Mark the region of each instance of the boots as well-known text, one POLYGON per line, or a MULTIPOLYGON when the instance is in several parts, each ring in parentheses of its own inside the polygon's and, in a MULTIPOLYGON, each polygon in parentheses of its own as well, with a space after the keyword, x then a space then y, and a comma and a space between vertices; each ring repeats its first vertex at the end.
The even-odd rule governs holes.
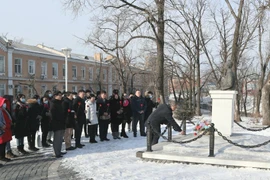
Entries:
POLYGON ((29 154, 29 153, 24 150, 24 145, 19 145, 21 146, 17 146, 18 151, 24 155, 29 154))
POLYGON ((119 132, 112 132, 113 139, 121 139, 119 136, 119 132))
POLYGON ((125 131, 123 129, 121 132, 121 137, 128 138, 128 137, 125 131))
POLYGON ((17 156, 13 154, 11 150, 6 153, 6 158, 13 158, 17 157, 17 156))

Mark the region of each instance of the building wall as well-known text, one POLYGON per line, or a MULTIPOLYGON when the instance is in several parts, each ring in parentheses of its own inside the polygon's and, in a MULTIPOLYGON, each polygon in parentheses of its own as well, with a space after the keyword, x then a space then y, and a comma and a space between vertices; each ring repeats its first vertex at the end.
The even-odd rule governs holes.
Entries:
POLYGON ((4 64, 5 68, 4 69, 5 72, 2 74, 0 74, 0 96, 1 96, 7 93, 7 83, 8 85, 7 78, 7 74, 8 70, 7 63, 8 62, 7 59, 8 59, 7 56, 7 52, 6 52, 2 49, 0 47, 0 56, 3 56, 4 58, 4 62, 5 60, 4 64))

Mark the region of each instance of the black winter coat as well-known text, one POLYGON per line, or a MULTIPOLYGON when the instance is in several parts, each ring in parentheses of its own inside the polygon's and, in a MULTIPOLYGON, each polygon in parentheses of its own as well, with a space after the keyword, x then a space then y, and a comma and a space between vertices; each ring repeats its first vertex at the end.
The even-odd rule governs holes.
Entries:
POLYGON ((104 99, 101 98, 97 99, 97 107, 98 117, 100 120, 100 117, 104 115, 104 114, 106 111, 109 115, 110 113, 110 104, 108 100, 107 99, 103 100, 104 99))
POLYGON ((64 98, 63 102, 62 103, 63 110, 64 112, 64 116, 66 128, 75 128, 75 120, 74 115, 75 115, 74 111, 75 112, 73 108, 73 101, 67 98, 64 98))
POLYGON ((84 123, 86 121, 85 108, 85 100, 81 98, 78 96, 77 95, 76 99, 73 100, 73 108, 77 117, 78 124, 79 123, 84 123))
POLYGON ((51 102, 50 107, 51 116, 52 120, 51 122, 52 126, 52 130, 54 131, 61 130, 65 130, 65 126, 64 113, 62 106, 62 100, 53 99, 51 102))
POLYGON ((150 123, 150 125, 156 130, 158 130, 159 129, 161 124, 170 124, 176 132, 177 131, 182 131, 181 128, 176 122, 173 117, 172 110, 169 105, 165 104, 160 104, 157 109, 148 117, 146 124, 146 126, 149 121, 150 123))
POLYGON ((28 102, 29 102, 28 107, 28 117, 30 129, 30 132, 34 132, 38 131, 39 127, 40 121, 37 117, 41 115, 41 107, 37 102, 35 99, 29 99, 28 102))
POLYGON ((147 120, 147 119, 153 111, 153 109, 156 105, 149 97, 145 97, 145 99, 147 106, 144 117, 145 120, 147 120))
POLYGON ((131 121, 132 112, 131 105, 131 101, 128 99, 124 100, 122 100, 123 104, 123 108, 124 120, 128 123, 132 122, 131 121))
POLYGON ((122 123, 123 117, 122 118, 123 112, 123 110, 121 115, 120 115, 116 112, 119 111, 122 107, 122 101, 119 99, 111 98, 109 102, 110 102, 110 106, 111 118, 111 123, 114 124, 118 124, 118 125, 122 123))
POLYGON ((133 115, 139 114, 139 111, 144 111, 144 114, 147 108, 147 105, 145 99, 142 97, 140 97, 134 96, 131 101, 131 103, 133 115))
POLYGON ((29 135, 30 131, 29 123, 28 118, 28 107, 27 105, 23 103, 17 102, 16 106, 14 112, 15 110, 15 118, 16 116, 15 125, 15 137, 17 138, 21 138, 29 135))

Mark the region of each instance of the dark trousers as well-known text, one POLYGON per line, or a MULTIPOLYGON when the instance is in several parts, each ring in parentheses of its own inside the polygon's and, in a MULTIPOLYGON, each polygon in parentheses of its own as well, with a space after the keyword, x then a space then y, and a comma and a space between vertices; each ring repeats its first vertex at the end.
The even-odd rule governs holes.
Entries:
POLYGON ((4 144, 0 144, 0 157, 1 159, 6 157, 5 156, 6 143, 2 143, 4 144))
POLYGON ((88 133, 90 137, 90 142, 93 141, 95 141, 95 137, 97 132, 96 133, 97 127, 99 125, 96 124, 94 125, 88 125, 89 132, 88 133))
POLYGON ((151 145, 154 145, 158 143, 159 139, 159 135, 156 133, 159 133, 160 135, 161 131, 160 126, 152 126, 151 128, 152 132, 152 136, 150 137, 152 137, 151 141, 151 145))
POLYGON ((81 121, 81 122, 76 123, 75 132, 75 145, 78 146, 81 144, 81 138, 82 130, 84 122, 81 121))
POLYGON ((60 156, 61 155, 61 151, 63 139, 64 133, 65 130, 56 130, 58 131, 54 131, 54 135, 53 139, 54 137, 53 144, 53 148, 56 156, 60 156))
POLYGON ((139 121, 140 127, 140 135, 144 135, 146 134, 145 131, 144 118, 144 114, 142 114, 134 113, 132 123, 132 130, 134 134, 137 134, 137 125, 139 121))
POLYGON ((47 137, 48 133, 49 123, 47 122, 42 122, 41 120, 41 124, 42 136, 42 145, 46 144, 47 142, 47 137))
POLYGON ((35 141, 36 135, 36 131, 34 132, 29 132, 31 133, 27 136, 28 144, 28 145, 30 148, 35 147, 35 141))
POLYGON ((84 129, 85 136, 86 136, 90 135, 88 133, 88 124, 86 119, 83 125, 83 129, 84 129))
POLYGON ((99 123, 99 130, 100 140, 105 140, 107 137, 108 130, 109 120, 100 120, 99 123))
POLYGON ((117 124, 111 123, 111 131, 114 132, 119 132, 119 125, 117 124))

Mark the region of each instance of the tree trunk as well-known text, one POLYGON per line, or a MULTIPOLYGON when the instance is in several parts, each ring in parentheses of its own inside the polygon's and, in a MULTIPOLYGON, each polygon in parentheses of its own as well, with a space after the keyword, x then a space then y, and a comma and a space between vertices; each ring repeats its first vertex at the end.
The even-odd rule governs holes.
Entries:
MULTIPOLYGON (((240 2, 238 10, 238 15, 234 18, 236 18, 236 22, 234 34, 232 48, 232 53, 231 58, 233 65, 233 71, 235 75, 235 90, 239 92, 238 80, 237 71, 238 61, 239 53, 239 49, 238 45, 240 34, 241 20, 242 16, 242 12, 244 4, 244 0, 240 0, 240 2)), ((240 109, 239 105, 240 105, 239 95, 237 94, 236 98, 235 115, 235 119, 236 121, 240 121, 240 109)))
POLYGON ((200 85, 201 87, 200 79, 201 81, 200 74, 200 39, 199 35, 200 31, 199 29, 201 28, 200 25, 201 27, 200 21, 199 21, 197 33, 196 54, 196 56, 197 60, 196 58, 197 73, 196 82, 197 80, 196 86, 197 91, 196 102, 196 108, 195 113, 198 117, 199 116, 201 115, 200 102, 201 90, 200 85))
POLYGON ((263 87, 262 92, 262 104, 263 120, 263 125, 270 125, 270 82, 269 82, 263 87))
POLYGON ((160 97, 160 102, 162 105, 165 101, 164 92, 164 26, 165 28, 164 19, 164 6, 165 0, 156 1, 156 2, 158 10, 158 14, 157 31, 157 72, 157 88, 156 86, 157 97, 160 97))

